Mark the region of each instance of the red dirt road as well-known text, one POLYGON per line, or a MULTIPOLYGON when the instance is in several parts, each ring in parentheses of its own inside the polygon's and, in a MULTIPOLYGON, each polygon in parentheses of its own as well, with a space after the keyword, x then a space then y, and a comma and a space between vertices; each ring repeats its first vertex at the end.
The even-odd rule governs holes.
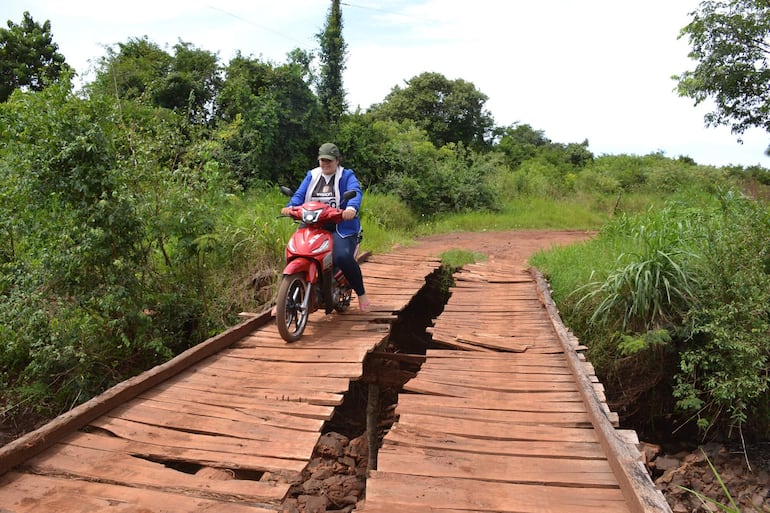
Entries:
POLYGON ((594 236, 595 232, 572 230, 553 231, 549 230, 517 230, 511 231, 459 232, 429 236, 418 239, 415 247, 437 254, 453 249, 460 249, 485 254, 491 259, 506 258, 515 263, 526 266, 529 257, 538 251, 548 249, 552 247, 566 245, 587 240, 594 236))

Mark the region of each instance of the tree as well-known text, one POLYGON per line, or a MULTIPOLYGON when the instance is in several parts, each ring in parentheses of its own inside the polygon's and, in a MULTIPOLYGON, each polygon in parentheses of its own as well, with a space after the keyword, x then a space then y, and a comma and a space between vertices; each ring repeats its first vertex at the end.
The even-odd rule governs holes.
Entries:
POLYGON ((522 162, 535 156, 537 152, 538 148, 545 146, 551 142, 542 130, 535 130, 528 124, 514 124, 509 127, 505 128, 496 147, 506 155, 506 162, 512 169, 518 167, 522 162))
POLYGON ((34 91, 40 91, 49 83, 57 81, 62 74, 71 69, 65 62, 65 57, 58 52, 58 46, 53 40, 50 21, 46 21, 42 26, 33 20, 29 12, 24 12, 21 24, 16 26, 11 20, 7 21, 8 29, 0 28, 0 102, 5 102, 14 90, 26 87, 34 91))
POLYGON ((92 92, 117 97, 124 100, 136 100, 147 105, 153 104, 152 100, 154 85, 165 78, 171 71, 174 57, 146 37, 140 38, 130 38, 127 42, 117 43, 118 51, 112 47, 108 47, 105 56, 99 59, 99 67, 95 80, 91 86, 92 92))
POLYGON ((682 29, 680 37, 688 36, 692 49, 689 56, 698 62, 695 69, 673 77, 678 83, 678 94, 694 99, 695 106, 711 98, 715 104, 715 109, 704 116, 707 126, 729 125, 733 133, 740 135, 749 128, 755 127, 770 131, 770 71, 767 60, 770 49, 770 10, 767 0, 738 0, 720 1, 708 0, 700 3, 698 10, 691 13, 692 21, 682 29))
POLYGON ((118 51, 108 47, 106 56, 102 57, 96 79, 91 86, 92 93, 113 95, 125 100, 136 100, 146 105, 161 107, 173 110, 184 115, 192 122, 203 124, 212 118, 213 101, 221 85, 219 62, 216 54, 196 48, 189 43, 179 41, 174 47, 174 56, 147 38, 130 38, 126 43, 117 43, 118 51))
POLYGON ((346 44, 342 35, 343 23, 339 0, 332 0, 332 4, 328 14, 324 30, 316 36, 321 46, 320 58, 321 62, 321 70, 317 93, 327 120, 333 123, 338 122, 340 117, 347 109, 347 105, 342 77, 345 67, 346 44))
POLYGON ((294 184, 317 156, 317 145, 321 138, 322 116, 318 100, 310 88, 307 56, 295 53, 290 63, 279 65, 252 59, 238 55, 231 60, 227 68, 225 81, 217 100, 217 121, 225 153, 224 158, 241 184, 245 186, 255 180, 294 184))
POLYGON ((438 73, 426 72, 406 82, 406 87, 395 86, 381 104, 371 107, 376 117, 398 121, 412 120, 420 127, 427 131, 432 142, 438 147, 451 143, 462 143, 469 147, 477 149, 488 145, 488 140, 492 132, 494 123, 492 116, 484 107, 488 97, 476 89, 474 85, 461 79, 450 80, 438 73))
POLYGON ((153 100, 156 105, 178 111, 187 112, 190 120, 194 122, 203 123, 210 119, 213 102, 222 84, 218 59, 217 55, 211 52, 193 47, 190 43, 180 42, 174 46, 174 55, 169 72, 166 76, 162 77, 153 91, 153 100))

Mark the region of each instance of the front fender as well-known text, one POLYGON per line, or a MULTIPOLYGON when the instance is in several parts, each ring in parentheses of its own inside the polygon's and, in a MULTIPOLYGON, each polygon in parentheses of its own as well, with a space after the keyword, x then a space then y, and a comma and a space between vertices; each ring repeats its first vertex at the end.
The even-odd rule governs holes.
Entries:
POLYGON ((305 258, 296 258, 289 261, 283 271, 283 275, 288 275, 300 273, 305 274, 305 278, 308 283, 315 283, 318 279, 318 274, 317 267, 315 263, 305 258))

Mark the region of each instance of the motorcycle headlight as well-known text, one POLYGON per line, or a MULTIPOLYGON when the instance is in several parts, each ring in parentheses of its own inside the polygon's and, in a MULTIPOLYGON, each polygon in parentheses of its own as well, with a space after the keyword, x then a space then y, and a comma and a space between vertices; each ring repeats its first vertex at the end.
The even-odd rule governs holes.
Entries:
POLYGON ((312 210, 302 209, 302 219, 304 223, 311 224, 316 223, 318 220, 322 211, 321 209, 316 210, 312 210))

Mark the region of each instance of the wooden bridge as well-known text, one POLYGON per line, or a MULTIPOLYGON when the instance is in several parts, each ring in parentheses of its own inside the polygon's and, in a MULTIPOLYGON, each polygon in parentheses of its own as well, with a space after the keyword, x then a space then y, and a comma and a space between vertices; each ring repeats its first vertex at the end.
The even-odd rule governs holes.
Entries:
POLYGON ((55 512, 209 512, 248 513, 293 511, 284 502, 306 472, 322 432, 354 383, 368 383, 370 410, 379 386, 402 385, 392 425, 369 413, 368 444, 381 444, 379 451, 369 451, 366 487, 355 504, 334 511, 389 512, 667 512, 671 511, 641 464, 634 434, 616 429, 616 416, 607 409, 600 384, 581 355, 578 341, 563 327, 542 276, 518 266, 492 261, 469 265, 455 275, 450 299, 429 330, 432 340, 427 352, 403 352, 391 338, 399 314, 421 299, 418 293, 440 265, 437 255, 410 249, 371 257, 362 267, 375 311, 312 316, 302 340, 290 345, 280 339, 268 313, 256 316, 168 362, 115 387, 30 434, 0 448, 0 513, 55 512), (414 374, 402 365, 420 368, 414 374))

